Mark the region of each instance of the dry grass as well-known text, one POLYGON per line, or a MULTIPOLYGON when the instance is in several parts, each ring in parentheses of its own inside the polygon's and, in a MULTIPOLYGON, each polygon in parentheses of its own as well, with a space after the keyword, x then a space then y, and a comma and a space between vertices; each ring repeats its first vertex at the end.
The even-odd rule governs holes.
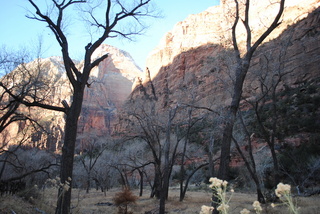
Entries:
MULTIPOLYGON (((92 189, 87 195, 84 190, 73 189, 72 213, 79 214, 116 214, 118 210, 114 204, 110 206, 109 202, 113 204, 113 197, 122 190, 120 189, 115 189, 109 190, 105 197, 104 193, 92 189)), ((49 189, 40 192, 41 197, 32 203, 26 201, 16 196, 6 196, 0 197, 0 214, 12 214, 14 212, 18 214, 33 214, 40 213, 36 209, 44 211, 48 214, 54 213, 54 209, 56 198, 56 189, 49 189)), ((210 205, 210 199, 211 195, 210 191, 188 191, 184 202, 179 202, 179 189, 172 189, 169 194, 169 198, 166 204, 166 209, 169 214, 172 213, 198 214, 202 205, 210 205)), ((155 214, 159 204, 158 200, 149 197, 151 191, 145 190, 143 196, 138 199, 136 203, 128 206, 128 210, 138 214, 143 214, 147 211, 154 211, 155 214)), ((253 214, 252 204, 256 199, 255 194, 237 193, 236 191, 233 195, 230 205, 231 208, 230 213, 239 213, 244 208, 251 210, 253 214)), ((299 197, 295 198, 300 208, 301 206, 300 214, 314 214, 319 213, 320 206, 319 202, 320 196, 306 197, 299 197)), ((283 214, 288 213, 286 207, 280 206, 272 209, 270 204, 263 207, 263 213, 270 214, 283 214)), ((138 190, 133 190, 134 195, 138 195, 138 190)))

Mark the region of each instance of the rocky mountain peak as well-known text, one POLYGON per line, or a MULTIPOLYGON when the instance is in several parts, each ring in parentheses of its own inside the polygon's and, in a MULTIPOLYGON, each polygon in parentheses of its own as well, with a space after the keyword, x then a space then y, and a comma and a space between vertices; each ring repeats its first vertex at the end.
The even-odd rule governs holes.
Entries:
POLYGON ((142 75, 142 71, 135 63, 129 53, 112 46, 103 43, 95 52, 92 57, 93 59, 109 52, 108 58, 103 61, 96 67, 92 70, 89 82, 90 87, 86 88, 85 91, 82 115, 80 120, 80 124, 79 128, 81 133, 87 133, 93 130, 99 135, 102 135, 111 131, 111 123, 117 111, 125 101, 131 92, 135 80, 142 75))
MULTIPOLYGON (((103 44, 94 52, 92 60, 109 52, 109 57, 100 63, 97 67, 93 68, 90 78, 88 82, 89 86, 85 90, 84 99, 81 117, 79 123, 78 131, 82 141, 86 140, 85 135, 93 131, 97 136, 105 135, 110 132, 113 118, 116 113, 118 108, 120 108, 131 92, 133 83, 137 76, 141 76, 142 71, 136 65, 130 54, 107 44, 103 44)), ((38 94, 43 93, 47 104, 61 106, 62 99, 69 103, 72 98, 72 89, 64 69, 62 57, 51 57, 43 59, 37 59, 25 65, 31 73, 29 78, 22 72, 14 76, 16 82, 11 84, 21 85, 22 80, 29 82, 28 78, 39 79, 47 86, 44 92, 37 92, 38 94), (20 75, 22 78, 15 78, 20 75)), ((47 129, 47 133, 43 132, 32 133, 35 144, 43 144, 44 147, 54 150, 60 147, 63 138, 64 126, 64 115, 58 112, 40 109, 41 108, 31 108, 29 114, 34 116, 37 121, 47 129)), ((16 136, 26 124, 11 124, 10 132, 10 136, 16 136)), ((83 62, 79 62, 76 66, 81 69, 83 62)), ((21 113, 27 110, 22 106, 21 113)))
POLYGON ((96 59, 96 58, 101 56, 106 53, 110 53, 108 58, 112 60, 112 62, 114 65, 114 69, 110 70, 110 68, 106 69, 102 68, 107 65, 108 61, 109 60, 107 60, 103 62, 99 65, 99 69, 94 69, 96 70, 92 71, 91 76, 95 76, 95 77, 99 76, 97 73, 98 70, 101 70, 105 72, 111 72, 109 73, 115 72, 120 74, 131 81, 135 81, 134 80, 137 76, 141 76, 142 71, 139 67, 135 62, 132 57, 129 53, 123 50, 117 48, 113 46, 107 44, 103 44, 92 54, 92 59, 96 59))

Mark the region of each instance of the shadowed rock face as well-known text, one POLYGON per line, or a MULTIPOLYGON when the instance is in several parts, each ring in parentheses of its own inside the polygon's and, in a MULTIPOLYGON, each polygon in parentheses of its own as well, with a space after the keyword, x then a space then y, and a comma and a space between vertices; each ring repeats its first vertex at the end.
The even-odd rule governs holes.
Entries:
MULTIPOLYGON (((222 1, 222 5, 210 8, 202 13, 189 16, 183 21, 176 24, 173 29, 164 36, 157 47, 150 53, 146 64, 150 71, 150 78, 146 76, 143 82, 146 88, 151 80, 158 94, 159 102, 159 108, 172 104, 187 102, 191 100, 191 91, 196 96, 192 96, 200 105, 217 108, 225 106, 230 103, 231 96, 229 92, 232 82, 234 67, 230 27, 233 22, 229 9, 233 1, 222 1), (165 90, 171 92, 166 94, 165 90)), ((307 6, 301 1, 291 1, 287 4, 281 24, 268 38, 256 52, 252 60, 251 66, 245 83, 243 96, 249 99, 254 97, 259 91, 258 77, 262 70, 266 71, 266 65, 272 73, 280 69, 282 73, 289 73, 283 77, 283 83, 277 90, 284 90, 285 86, 295 87, 300 83, 319 77, 320 50, 319 37, 319 9, 315 10, 320 6, 317 0, 312 0, 307 6)), ((277 12, 278 4, 270 6, 264 5, 270 2, 252 1, 250 23, 252 31, 253 41, 262 34, 277 12)), ((243 28, 239 27, 237 32, 240 49, 244 49, 243 44, 245 40, 243 28)), ((139 89, 132 95, 138 97, 139 89)))
MULTIPOLYGON (((165 108, 172 109, 178 104, 193 104, 197 106, 206 107, 219 111, 228 106, 231 100, 232 82, 234 77, 235 65, 230 36, 230 22, 224 13, 230 1, 223 1, 224 5, 211 8, 199 14, 191 15, 185 20, 176 24, 173 29, 164 36, 157 47, 150 53, 146 64, 150 72, 150 76, 146 75, 142 84, 134 90, 131 96, 137 103, 140 98, 142 103, 146 92, 151 96, 155 90, 157 100, 156 107, 159 112, 165 108)), ((269 79, 264 80, 269 84, 283 74, 281 85, 277 85, 277 92, 281 92, 289 88, 296 88, 311 82, 318 90, 313 96, 320 96, 320 74, 319 70, 320 60, 320 2, 312 1, 307 5, 302 1, 290 1, 285 11, 282 23, 255 52, 243 89, 243 97, 249 100, 254 100, 256 96, 261 95, 261 85, 259 81, 266 73, 269 79)), ((255 34, 261 34, 265 29, 266 20, 262 17, 273 18, 277 11, 272 8, 266 8, 260 4, 262 1, 251 1, 255 3, 251 9, 254 14, 251 18, 251 26, 254 42, 256 38, 255 34), (256 18, 258 13, 262 18, 256 18)), ((247 38, 243 37, 244 29, 237 29, 240 49, 244 50, 243 43, 247 38)), ((239 159, 233 157, 232 165, 237 166, 239 159)), ((244 101, 241 106, 244 110, 248 109, 244 101)), ((320 108, 314 111, 319 119, 320 108)), ((263 1, 265 3, 271 1, 263 1)))

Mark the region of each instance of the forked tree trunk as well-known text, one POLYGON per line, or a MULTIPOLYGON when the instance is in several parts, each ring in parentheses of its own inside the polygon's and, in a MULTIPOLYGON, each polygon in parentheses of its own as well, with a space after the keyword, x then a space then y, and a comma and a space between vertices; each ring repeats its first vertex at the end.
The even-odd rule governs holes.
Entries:
MULTIPOLYGON (((94 60, 90 58, 94 52, 106 39, 110 37, 110 33, 114 33, 116 35, 121 35, 128 39, 130 35, 137 34, 136 29, 127 31, 127 33, 120 32, 113 30, 119 22, 133 17, 140 25, 139 17, 146 16, 148 15, 148 11, 141 12, 140 9, 148 4, 152 0, 142 0, 137 2, 134 7, 125 9, 118 1, 114 2, 110 0, 106 1, 105 16, 104 22, 98 23, 94 16, 92 11, 89 12, 94 26, 98 26, 98 28, 104 29, 96 41, 88 43, 88 44, 85 48, 84 60, 82 72, 79 71, 69 54, 68 40, 62 29, 63 24, 64 10, 75 4, 87 3, 87 1, 78 0, 58 1, 52 0, 53 8, 54 19, 50 18, 47 12, 43 13, 38 6, 33 0, 28 0, 35 10, 35 14, 26 17, 47 23, 60 46, 62 51, 65 72, 73 88, 73 100, 70 108, 65 106, 66 117, 64 145, 63 144, 62 152, 60 178, 61 183, 65 185, 67 181, 70 182, 70 188, 60 188, 58 194, 58 199, 57 203, 56 214, 69 214, 70 210, 72 179, 74 155, 77 132, 78 121, 81 111, 83 99, 84 91, 92 69, 100 64, 105 59, 108 57, 108 52, 94 60), (113 7, 113 4, 120 6, 120 12, 111 11, 113 7)), ((54 110, 58 110, 52 106, 48 109, 54 110)))
POLYGON ((285 0, 280 0, 278 13, 269 27, 265 31, 256 41, 252 46, 252 39, 250 26, 249 25, 249 14, 250 0, 246 0, 245 7, 245 16, 242 22, 246 30, 247 37, 246 44, 246 52, 243 54, 241 54, 239 49, 238 44, 236 33, 236 29, 238 25, 240 18, 239 11, 239 4, 238 0, 234 0, 235 2, 235 10, 236 14, 234 23, 232 27, 232 40, 236 58, 237 62, 237 67, 235 73, 235 79, 232 98, 231 104, 227 113, 226 124, 223 132, 223 136, 221 148, 220 165, 218 175, 219 179, 227 179, 229 170, 231 144, 233 128, 236 118, 237 111, 238 111, 242 93, 244 81, 248 71, 253 54, 260 45, 275 28, 280 24, 279 21, 281 17, 284 10, 284 4, 285 0))

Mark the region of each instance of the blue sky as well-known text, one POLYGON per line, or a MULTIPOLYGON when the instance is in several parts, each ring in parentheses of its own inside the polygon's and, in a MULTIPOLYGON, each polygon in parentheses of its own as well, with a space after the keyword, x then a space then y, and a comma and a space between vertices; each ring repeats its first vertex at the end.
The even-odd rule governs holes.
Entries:
MULTIPOLYGON (((157 19, 147 20, 150 26, 147 30, 144 35, 135 37, 135 41, 132 42, 121 39, 107 39, 105 43, 115 46, 130 53, 138 65, 143 68, 148 53, 157 46, 162 36, 167 32, 171 30, 176 23, 185 19, 190 14, 196 14, 205 10, 209 7, 219 4, 219 0, 153 0, 157 8, 161 11, 163 18, 157 19)), ((0 4, 0 27, 1 31, 0 36, 0 46, 4 45, 8 48, 15 50, 26 46, 33 47, 39 41, 39 37, 41 37, 43 42, 43 57, 56 56, 61 56, 60 48, 49 30, 44 23, 24 17, 28 13, 27 8, 32 9, 27 0, 3 0, 0 4)), ((70 51, 72 58, 81 60, 82 55, 85 45, 90 42, 90 38, 86 36, 86 30, 78 28, 69 31, 68 34, 70 46, 70 51)), ((45 0, 35 0, 35 2, 45 2, 45 0)))

